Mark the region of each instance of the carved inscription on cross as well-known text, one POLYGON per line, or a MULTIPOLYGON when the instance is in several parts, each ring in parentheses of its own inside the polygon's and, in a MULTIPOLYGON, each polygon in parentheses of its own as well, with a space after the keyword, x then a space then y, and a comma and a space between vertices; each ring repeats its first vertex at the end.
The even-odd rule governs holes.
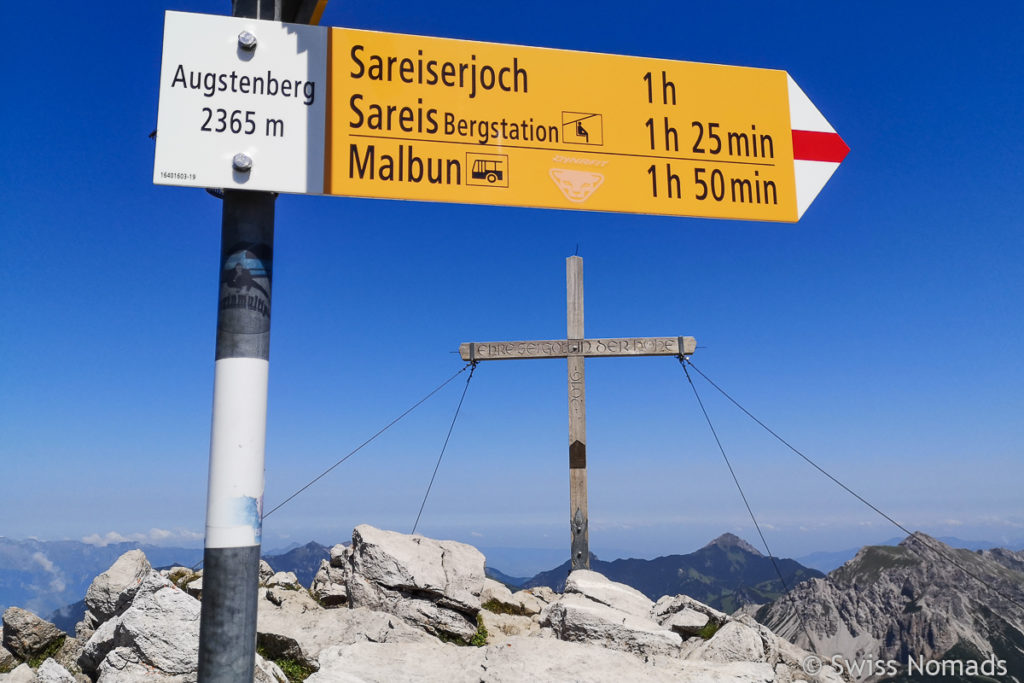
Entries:
POLYGON ((586 455, 586 409, 584 359, 588 357, 649 356, 660 355, 687 356, 694 352, 697 343, 693 337, 598 338, 585 339, 583 329, 583 289, 582 258, 573 255, 566 260, 567 306, 567 339, 553 340, 466 343, 460 344, 460 356, 467 361, 509 360, 545 358, 567 358, 569 430, 570 513, 572 569, 589 569, 589 546, 586 455))

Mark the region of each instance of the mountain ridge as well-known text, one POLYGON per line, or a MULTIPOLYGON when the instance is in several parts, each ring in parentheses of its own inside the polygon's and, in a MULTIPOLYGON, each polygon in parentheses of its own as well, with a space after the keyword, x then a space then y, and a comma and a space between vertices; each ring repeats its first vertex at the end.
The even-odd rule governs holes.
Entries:
POLYGON ((823 578, 816 578, 796 586, 789 594, 759 609, 754 618, 789 641, 820 653, 837 654, 849 661, 873 659, 907 662, 909 658, 975 660, 993 656, 1005 661, 1008 672, 1024 673, 1024 552, 1001 549, 979 550, 956 549, 917 531, 895 546, 864 546, 855 557, 823 578))
MULTIPOLYGON (((693 553, 668 555, 649 560, 635 559, 618 559, 610 562, 601 560, 591 552, 591 568, 612 580, 632 586, 652 599, 668 594, 684 594, 722 611, 731 612, 745 605, 770 602, 804 579, 825 576, 821 572, 805 567, 794 560, 778 558, 774 563, 741 538, 727 533, 718 537, 693 553), (781 583, 775 569, 776 563, 784 579, 781 583)), ((558 592, 563 588, 570 569, 570 561, 553 569, 539 573, 523 584, 524 588, 547 586, 558 592)))

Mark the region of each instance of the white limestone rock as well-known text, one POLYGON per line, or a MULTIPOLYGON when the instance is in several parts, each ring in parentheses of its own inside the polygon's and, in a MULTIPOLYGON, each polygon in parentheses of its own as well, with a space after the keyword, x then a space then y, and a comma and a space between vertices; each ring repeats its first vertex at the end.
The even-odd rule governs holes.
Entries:
POLYGON ((661 623, 675 613, 688 609, 707 616, 709 621, 720 626, 729 620, 728 615, 686 595, 676 595, 674 596, 662 596, 654 605, 651 613, 655 620, 661 623))
MULTIPOLYGON (((186 674, 170 675, 148 666, 129 648, 116 648, 103 663, 97 683, 193 683, 198 679, 195 671, 186 674)), ((288 683, 288 678, 276 664, 268 661, 257 654, 255 660, 253 683, 288 683)))
POLYGON ((31 669, 26 663, 22 663, 7 674, 0 674, 0 682, 5 683, 36 683, 37 679, 35 670, 31 669))
POLYGON ((75 677, 71 673, 52 658, 48 658, 37 668, 36 675, 38 683, 76 683, 75 677))
POLYGON ((715 662, 765 662, 765 651, 764 644, 757 630, 736 621, 731 621, 723 626, 709 639, 687 654, 685 659, 715 662))
POLYGON ((331 566, 340 568, 348 565, 348 557, 350 553, 350 547, 343 544, 337 544, 331 547, 329 563, 331 566))
MULTIPOLYGON (((126 647, 121 647, 112 651, 101 667, 97 683, 194 683, 197 679, 197 672, 193 671, 182 674, 172 675, 153 668, 145 663, 137 653, 126 647)), ((253 683, 288 683, 288 678, 278 666, 257 654, 255 660, 253 683)))
POLYGON ((353 545, 336 553, 338 546, 332 549, 331 565, 341 570, 345 576, 347 596, 351 607, 366 607, 394 614, 432 633, 447 633, 456 635, 468 641, 476 632, 475 616, 481 606, 480 596, 484 583, 484 556, 472 546, 452 541, 442 541, 377 529, 367 525, 359 525, 353 532, 353 545))
POLYGON ((60 648, 52 655, 53 660, 72 675, 77 680, 87 681, 88 677, 84 675, 78 663, 78 660, 83 651, 86 640, 83 639, 68 637, 64 641, 60 648))
POLYGON ((527 615, 539 615, 547 603, 542 601, 531 592, 527 590, 521 590, 512 594, 512 598, 515 604, 527 615))
POLYGON ((20 659, 25 660, 44 651, 59 640, 65 638, 66 634, 54 625, 31 612, 18 607, 9 607, 3 614, 2 644, 5 649, 20 659))
POLYGON ((258 579, 260 585, 266 585, 269 580, 274 576, 275 572, 265 560, 261 559, 259 564, 258 579))
POLYGON ((13 669, 18 660, 14 655, 0 644, 0 671, 8 671, 13 669))
POLYGON ((278 588, 269 588, 264 591, 258 603, 257 622, 257 642, 271 658, 290 658, 315 668, 321 652, 327 647, 366 640, 377 642, 420 642, 434 639, 423 631, 407 624, 395 616, 366 609, 324 609, 304 591, 294 591, 278 588))
POLYGON ((474 613, 480 609, 480 597, 484 581, 484 557, 475 547, 453 541, 439 541, 423 537, 382 530, 366 525, 360 525, 354 530, 351 560, 353 572, 373 583, 390 589, 435 595, 444 606, 474 613))
POLYGON ((361 642, 329 648, 319 658, 319 670, 307 679, 307 683, 400 683, 404 681, 422 683, 481 683, 480 666, 483 657, 482 648, 458 647, 432 638, 433 642, 411 643, 379 643, 361 642))
POLYGON ((101 622, 87 609, 84 614, 82 620, 77 623, 75 627, 75 637, 83 641, 88 640, 94 630, 98 627, 101 622))
POLYGON ((115 647, 114 637, 116 629, 120 622, 119 617, 104 622, 94 631, 87 641, 78 659, 78 664, 83 672, 90 675, 96 673, 100 665, 109 652, 115 647))
POLYGON ((152 571, 152 567, 141 550, 131 550, 119 557, 109 569, 95 578, 87 591, 85 601, 88 609, 97 623, 105 621, 123 612, 132 601, 143 580, 152 571))
POLYGON ((195 579, 187 583, 184 588, 185 592, 190 596, 198 600, 202 598, 203 582, 202 576, 195 579))
POLYGON ((541 625, 550 626, 556 636, 562 640, 593 643, 643 656, 659 654, 674 656, 678 653, 682 640, 679 634, 664 628, 652 620, 596 602, 580 594, 567 593, 546 608, 541 615, 541 625))
POLYGON ((702 613, 687 607, 680 611, 670 615, 660 622, 663 627, 668 628, 680 634, 683 638, 687 638, 698 635, 700 632, 710 621, 708 615, 702 613))
POLYGON ((550 604, 559 598, 560 594, 555 593, 550 587, 544 586, 538 586, 524 590, 544 605, 550 604))
POLYGON ((255 683, 288 683, 288 677, 276 663, 266 660, 257 653, 256 657, 253 681, 255 683))
POLYGON ((475 616, 471 616, 465 612, 442 606, 439 600, 435 601, 432 596, 420 597, 415 594, 391 589, 369 583, 360 576, 354 576, 349 579, 347 586, 351 607, 363 607, 395 615, 407 622, 435 635, 454 635, 467 642, 475 635, 477 627, 475 616))
POLYGON ((514 683, 520 681, 584 681, 596 683, 611 683, 656 681, 660 683, 674 680, 670 673, 659 671, 633 656, 591 644, 571 643, 555 640, 514 638, 505 643, 485 648, 482 679, 490 683, 514 683))
POLYGON ((485 577, 480 595, 481 604, 494 601, 504 605, 518 607, 518 604, 514 601, 512 593, 503 583, 485 577))
POLYGON ((628 654, 591 644, 518 637, 502 643, 480 648, 461 648, 436 642, 411 645, 360 643, 326 649, 319 659, 320 670, 307 679, 308 683, 520 683, 526 681, 586 681, 592 683, 764 683, 776 681, 768 664, 742 663, 720 664, 682 661, 671 657, 657 657, 654 665, 628 654))
POLYGON ((563 641, 516 638, 506 643, 486 647, 481 680, 490 683, 518 683, 524 681, 584 681, 596 683, 648 682, 655 683, 765 683, 773 680, 770 668, 763 664, 716 664, 685 662, 670 656, 651 656, 645 660, 625 653, 607 649, 594 644, 568 643, 563 641))
POLYGON ((193 683, 197 680, 194 671, 191 676, 181 675, 171 675, 155 669, 145 663, 136 651, 128 647, 117 647, 110 652, 100 665, 98 673, 97 683, 137 683, 141 681, 152 681, 156 683, 193 683))
POLYGON ((324 607, 334 607, 346 604, 348 600, 347 591, 345 583, 346 572, 331 565, 329 560, 322 560, 320 567, 314 578, 310 589, 313 597, 324 607))
POLYGON ((643 619, 650 619, 654 603, 641 592, 625 584, 612 581, 597 572, 589 570, 575 570, 569 574, 566 583, 565 594, 580 594, 596 602, 619 610, 643 619))
POLYGON ((322 646, 321 639, 327 636, 330 630, 318 617, 323 610, 310 596, 302 592, 271 587, 261 590, 261 597, 257 606, 257 643, 272 659, 287 658, 299 661, 308 666, 315 665, 316 656, 322 646))
POLYGON ((293 572, 277 572, 268 579, 265 584, 268 587, 282 587, 287 589, 298 590, 302 588, 296 576, 293 572))
POLYGON ((180 588, 184 589, 186 585, 195 580, 201 578, 202 570, 196 572, 189 568, 181 566, 176 566, 166 570, 159 570, 160 575, 166 578, 180 588))
MULTIPOLYGON (((197 679, 197 672, 193 671, 182 674, 171 675, 154 668, 146 663, 131 648, 120 647, 113 650, 104 661, 101 666, 97 683, 195 683, 197 679)), ((287 677, 276 664, 265 660, 256 654, 253 683, 287 683, 287 677)))
POLYGON ((513 636, 526 636, 537 632, 541 629, 539 623, 531 617, 496 613, 484 609, 479 612, 479 616, 487 633, 487 644, 504 641, 513 636))
POLYGON ((200 603, 179 589, 155 572, 151 572, 142 583, 132 604, 121 616, 114 630, 114 650, 108 653, 100 667, 101 678, 105 667, 122 671, 127 666, 137 663, 154 668, 169 676, 194 676, 198 665, 200 603), (130 654, 113 654, 126 649, 130 654))
MULTIPOLYGON (((802 665, 810 653, 780 637, 776 635, 768 628, 748 616, 743 615, 733 620, 738 622, 757 632, 761 639, 765 650, 765 661, 774 665, 777 677, 777 683, 786 683, 803 680, 807 676, 802 665)), ((818 683, 842 683, 845 679, 829 667, 826 667, 812 679, 818 683)))
POLYGON ((336 643, 343 644, 366 641, 378 643, 400 643, 437 642, 435 638, 421 630, 407 624, 391 615, 362 608, 340 610, 336 629, 333 633, 332 640, 336 643))

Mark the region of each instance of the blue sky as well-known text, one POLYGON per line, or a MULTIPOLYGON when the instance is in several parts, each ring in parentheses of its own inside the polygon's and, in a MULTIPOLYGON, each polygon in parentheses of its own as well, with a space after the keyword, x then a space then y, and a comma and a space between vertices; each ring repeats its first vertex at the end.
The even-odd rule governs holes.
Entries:
MULTIPOLYGON (((321 24, 499 42, 787 70, 850 146, 851 153, 797 225, 285 195, 277 203, 265 504, 268 510, 463 366, 454 352, 462 341, 557 338, 564 335, 564 259, 578 249, 585 262, 587 336, 693 335, 699 340, 695 364, 806 454, 913 530, 1013 544, 1024 538, 1018 483, 1023 480, 1022 254, 1022 9, 1019 3, 726 3, 347 3, 331 0, 321 24)), ((58 0, 45 15, 23 3, 12 5, 4 53, 5 103, 0 110, 0 255, 0 460, 5 471, 0 536, 52 539, 148 538, 167 543, 200 542, 204 523, 215 339, 220 203, 203 191, 151 184, 164 9, 228 14, 229 2, 124 3, 106 13, 58 0)), ((675 359, 594 359, 587 364, 591 548, 604 558, 689 552, 726 530, 758 540, 675 359)), ((475 375, 419 531, 489 547, 569 548, 565 361, 483 363, 475 375)), ((409 532, 463 385, 462 378, 264 523, 265 546, 345 540, 358 522, 409 532)), ((892 538, 894 529, 822 477, 697 382, 774 552, 794 556, 892 538)))

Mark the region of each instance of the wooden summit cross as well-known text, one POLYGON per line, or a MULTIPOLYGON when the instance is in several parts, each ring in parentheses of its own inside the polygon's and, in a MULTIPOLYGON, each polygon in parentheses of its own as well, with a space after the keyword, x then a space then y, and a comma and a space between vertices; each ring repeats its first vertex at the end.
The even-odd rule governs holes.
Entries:
POLYGON ((589 543, 587 493, 585 389, 584 358, 591 357, 671 355, 676 356, 692 355, 697 345, 694 337, 584 338, 582 257, 572 256, 566 260, 567 310, 567 339, 560 340, 460 343, 460 356, 467 361, 505 360, 547 358, 567 358, 568 376, 571 561, 572 569, 589 569, 589 543))

